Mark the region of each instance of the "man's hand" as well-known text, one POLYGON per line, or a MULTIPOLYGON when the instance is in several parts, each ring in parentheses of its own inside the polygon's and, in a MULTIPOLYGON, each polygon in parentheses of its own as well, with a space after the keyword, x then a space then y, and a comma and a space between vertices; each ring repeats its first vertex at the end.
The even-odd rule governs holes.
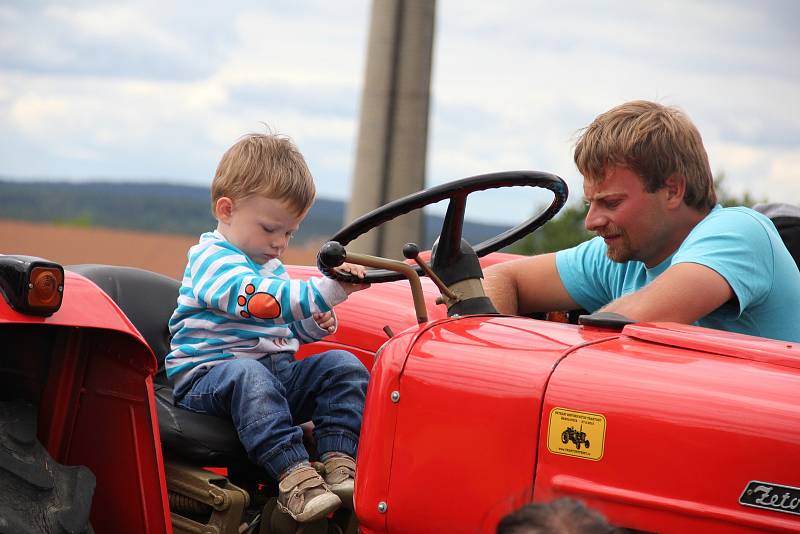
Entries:
POLYGON ((333 333, 335 330, 335 319, 332 312, 328 311, 329 312, 317 312, 313 313, 313 318, 321 329, 326 330, 330 333, 333 333))
MULTIPOLYGON (((344 263, 334 270, 343 273, 347 273, 356 276, 361 279, 364 278, 366 271, 363 266, 349 263, 344 263)), ((368 288, 370 284, 340 282, 340 284, 346 293, 349 295, 355 292, 368 288)))

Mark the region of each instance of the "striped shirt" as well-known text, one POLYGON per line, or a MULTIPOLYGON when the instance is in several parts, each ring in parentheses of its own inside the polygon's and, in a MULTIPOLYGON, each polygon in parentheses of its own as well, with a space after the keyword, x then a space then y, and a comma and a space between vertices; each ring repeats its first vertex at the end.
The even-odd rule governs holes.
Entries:
POLYGON ((169 329, 172 336, 171 349, 165 360, 166 374, 178 385, 197 369, 214 365, 231 358, 259 358, 267 354, 279 352, 295 352, 301 343, 317 341, 330 333, 319 327, 312 317, 312 313, 332 311, 333 306, 345 300, 347 295, 338 282, 324 277, 314 277, 306 281, 290 279, 280 260, 274 259, 261 266, 254 262, 218 232, 203 233, 198 244, 190 248, 176 308, 169 322, 169 329))

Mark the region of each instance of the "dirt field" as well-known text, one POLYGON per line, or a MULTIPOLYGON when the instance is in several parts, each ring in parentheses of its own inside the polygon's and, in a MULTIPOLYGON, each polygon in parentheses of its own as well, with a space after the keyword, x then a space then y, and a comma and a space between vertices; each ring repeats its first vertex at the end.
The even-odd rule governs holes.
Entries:
MULTIPOLYGON (((30 223, 0 219, 0 254, 20 254, 40 257, 66 265, 86 263, 97 263, 137 267, 157 272, 179 280, 185 267, 188 248, 197 242, 198 236, 189 236, 125 231, 105 229, 30 223)), ((287 264, 314 265, 317 248, 296 248, 288 250, 282 261, 287 264)))

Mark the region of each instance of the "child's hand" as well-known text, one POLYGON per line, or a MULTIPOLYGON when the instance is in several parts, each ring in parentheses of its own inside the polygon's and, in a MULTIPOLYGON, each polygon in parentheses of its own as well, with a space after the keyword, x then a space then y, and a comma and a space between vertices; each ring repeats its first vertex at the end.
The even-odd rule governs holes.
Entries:
POLYGON ((360 265, 345 262, 335 269, 337 271, 343 273, 348 273, 363 279, 365 275, 366 271, 364 267, 360 265))
MULTIPOLYGON (((362 279, 364 278, 366 271, 363 266, 349 263, 344 263, 335 269, 338 271, 344 273, 348 273, 362 279)), ((354 292, 368 288, 370 284, 340 282, 342 287, 348 295, 354 292)))
POLYGON ((316 322, 320 328, 326 330, 330 333, 333 333, 335 329, 335 320, 333 315, 331 311, 321 313, 317 312, 313 313, 313 317, 316 322))

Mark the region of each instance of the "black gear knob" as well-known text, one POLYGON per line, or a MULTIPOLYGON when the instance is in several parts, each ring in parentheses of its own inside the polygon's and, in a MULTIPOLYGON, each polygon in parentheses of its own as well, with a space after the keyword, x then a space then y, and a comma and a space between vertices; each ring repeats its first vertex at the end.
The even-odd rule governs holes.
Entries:
POLYGON ((319 253, 319 260, 327 268, 335 268, 343 264, 347 256, 345 248, 338 241, 328 241, 321 249, 319 253))
POLYGON ((408 243, 403 246, 402 252, 405 258, 410 259, 415 259, 419 255, 420 251, 418 245, 414 243, 408 243))

